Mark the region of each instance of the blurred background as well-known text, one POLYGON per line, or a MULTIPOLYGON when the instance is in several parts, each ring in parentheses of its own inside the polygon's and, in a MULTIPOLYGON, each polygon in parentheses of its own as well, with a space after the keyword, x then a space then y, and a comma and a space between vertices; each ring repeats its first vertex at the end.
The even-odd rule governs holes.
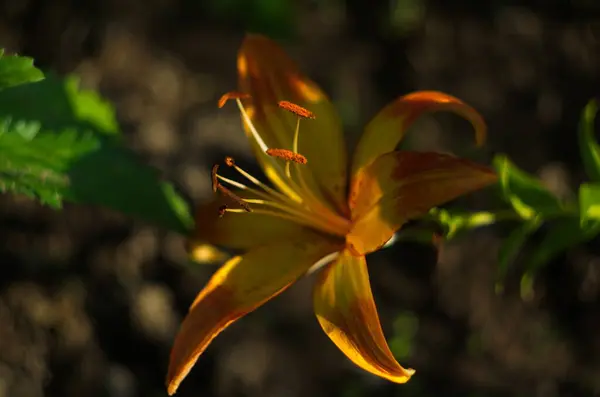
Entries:
MULTIPOLYGON (((600 3, 596 0, 378 0, 85 0, 0 0, 0 47, 34 58, 40 69, 81 76, 83 87, 97 90, 113 103, 129 145, 178 185, 191 201, 206 199, 210 191, 210 166, 225 154, 252 163, 234 106, 218 110, 215 103, 221 94, 236 88, 235 54, 246 31, 261 32, 281 41, 285 48, 337 103, 352 143, 370 117, 395 96, 419 89, 443 90, 467 101, 483 114, 489 125, 489 141, 484 150, 473 152, 471 127, 457 117, 441 114, 421 120, 409 138, 409 146, 416 149, 451 150, 488 163, 494 153, 506 153, 517 165, 541 177, 550 189, 562 197, 571 197, 584 176, 577 148, 576 126, 582 106, 600 92, 600 3)), ((534 296, 524 301, 519 294, 519 277, 509 278, 504 295, 494 294, 497 249, 512 225, 499 225, 446 244, 440 249, 403 242, 369 257, 372 283, 386 335, 398 360, 418 371, 407 385, 390 384, 356 369, 323 334, 311 311, 311 278, 306 278, 272 302, 231 327, 213 342, 181 387, 177 396, 262 397, 462 396, 599 396, 600 392, 600 252, 597 241, 571 249, 539 272, 534 296)), ((216 267, 188 264, 181 237, 101 209, 69 205, 60 213, 21 197, 1 195, 0 206, 0 397, 143 397, 167 396, 163 385, 170 347, 182 315, 216 267)), ((503 206, 491 192, 482 192, 463 202, 471 208, 496 208, 503 206)))

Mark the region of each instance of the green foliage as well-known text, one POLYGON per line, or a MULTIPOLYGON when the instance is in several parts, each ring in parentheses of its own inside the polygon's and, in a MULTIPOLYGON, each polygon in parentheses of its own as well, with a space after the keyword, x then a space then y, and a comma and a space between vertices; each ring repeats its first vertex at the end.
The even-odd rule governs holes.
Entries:
POLYGON ((553 222, 541 241, 530 254, 525 263, 526 268, 521 280, 521 296, 525 298, 532 295, 532 281, 536 272, 556 256, 569 248, 587 241, 595 237, 600 231, 600 222, 589 222, 582 226, 579 220, 575 217, 566 217, 553 222))
POLYGON ((471 213, 463 211, 448 210, 448 209, 433 208, 429 213, 429 217, 436 222, 442 227, 444 237, 448 239, 456 237, 461 233, 475 228, 493 224, 496 220, 496 215, 489 212, 479 212, 471 213))
POLYGON ((498 155, 494 160, 494 165, 498 173, 500 186, 502 190, 503 198, 507 200, 522 219, 531 219, 538 215, 543 216, 550 216, 562 211, 562 206, 558 199, 550 192, 549 192, 537 178, 521 170, 512 163, 506 156, 498 155))
MULTIPOLYGON (((520 169, 504 155, 496 156, 493 163, 498 175, 498 189, 502 197, 511 208, 493 212, 458 212, 445 209, 432 209, 425 219, 434 222, 442 228, 444 237, 450 239, 472 229, 506 220, 519 223, 508 235, 501 244, 498 255, 496 290, 500 294, 504 289, 505 278, 516 258, 522 258, 523 270, 521 281, 521 295, 525 300, 533 297, 534 275, 545 265, 561 253, 576 245, 586 242, 600 234, 600 148, 594 137, 594 118, 597 111, 597 103, 591 100, 582 113, 579 128, 579 143, 584 166, 592 182, 582 184, 579 189, 578 201, 562 202, 549 191, 538 178, 520 169), (540 242, 533 248, 521 254, 531 236, 540 231, 540 242)), ((419 237, 419 241, 431 241, 426 239, 419 237)))
MULTIPOLYGON (((499 253, 499 261, 497 291, 502 291, 504 278, 511 263, 530 236, 540 228, 543 224, 547 224, 546 231, 538 245, 524 259, 525 268, 521 281, 521 294, 523 298, 530 298, 533 294, 533 282, 535 273, 559 254, 571 247, 594 238, 600 231, 600 186, 595 184, 581 184, 578 202, 562 203, 544 187, 538 179, 520 170, 504 156, 498 156, 493 162, 499 174, 499 181, 503 197, 512 207, 521 219, 521 225, 514 230, 504 242, 499 253)), ((587 157, 586 168, 591 176, 600 170, 595 162, 600 154, 598 147, 593 137, 593 106, 588 105, 582 115, 580 126, 580 143, 582 155, 587 157)))
POLYGON ((591 100, 584 109, 581 115, 579 126, 579 141, 580 151, 584 166, 589 178, 595 182, 600 182, 600 148, 594 136, 594 123, 596 114, 598 110, 597 100, 591 100))
POLYGON ((538 230, 542 223, 541 218, 536 217, 522 223, 519 227, 515 228, 503 242, 499 250, 496 287, 496 293, 502 293, 504 289, 504 281, 508 272, 510 264, 513 262, 529 237, 538 230))
POLYGON ((38 69, 33 66, 33 59, 24 57, 5 55, 3 49, 0 49, 0 90, 18 85, 42 80, 44 77, 43 73, 38 69))
MULTIPOLYGON (((120 132, 112 107, 94 92, 80 90, 77 78, 62 79, 49 75, 43 81, 27 84, 15 85, 0 91, 0 189, 37 198, 43 203, 59 209, 64 199, 76 203, 103 206, 154 223, 171 230, 186 232, 192 223, 187 204, 169 183, 160 180, 158 172, 141 161, 133 152, 121 145, 120 132)), ((23 83, 28 81, 22 77, 28 74, 17 69, 14 73, 23 83)), ((32 67, 30 62, 20 62, 24 69, 32 67)), ((4 80, 15 82, 18 78, 8 75, 4 80)), ((30 80, 36 74, 29 71, 30 80)))
POLYGON ((580 220, 583 227, 589 220, 600 220, 600 184, 592 183, 585 183, 580 186, 579 193, 580 220))

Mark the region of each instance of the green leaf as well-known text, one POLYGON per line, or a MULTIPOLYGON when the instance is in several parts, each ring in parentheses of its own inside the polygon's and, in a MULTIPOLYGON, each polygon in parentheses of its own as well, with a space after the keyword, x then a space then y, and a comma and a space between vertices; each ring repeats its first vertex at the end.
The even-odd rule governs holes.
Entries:
POLYGON ((591 100, 583 110, 580 118, 579 127, 579 134, 578 134, 580 150, 586 172, 590 179, 597 182, 600 182, 600 147, 597 142, 594 135, 594 123, 596 114, 598 110, 598 105, 595 100, 591 100))
POLYGON ((493 224, 496 220, 496 215, 489 212, 476 212, 472 213, 440 208, 431 208, 428 214, 427 218, 433 220, 443 228, 445 238, 450 239, 458 236, 461 232, 493 224))
POLYGON ((121 145, 118 136, 119 132, 112 108, 95 93, 78 90, 76 80, 70 78, 62 81, 50 75, 45 81, 10 88, 0 92, 0 189, 37 197, 43 202, 54 207, 60 207, 63 200, 106 207, 159 225, 171 230, 186 232, 193 223, 187 204, 171 185, 161 180, 156 170, 145 164, 131 151, 121 145))
POLYGON ((578 218, 563 218, 552 223, 552 226, 546 234, 538 247, 529 257, 526 261, 526 270, 522 278, 522 296, 526 297, 531 295, 531 289, 533 285, 533 280, 535 273, 555 257, 569 248, 588 241, 597 236, 600 232, 600 221, 589 221, 582 226, 578 218))
POLYGON ((34 121, 40 123, 45 129, 59 131, 70 128, 75 130, 88 131, 99 134, 113 136, 116 140, 120 134, 119 127, 112 106, 92 91, 79 89, 79 79, 75 77, 70 77, 63 79, 49 73, 44 80, 36 83, 18 86, 0 92, 0 121, 9 119, 13 122, 23 121, 27 122, 34 121))
POLYGON ((511 232, 509 236, 504 240, 499 250, 498 258, 497 279, 495 289, 497 293, 502 293, 504 289, 504 282, 510 266, 529 237, 538 230, 542 223, 541 218, 535 217, 525 222, 511 232))
POLYGON ((545 188, 537 178, 521 170, 517 167, 504 155, 497 155, 494 160, 494 165, 499 175, 499 181, 504 199, 508 201, 521 218, 526 219, 531 219, 538 215, 555 215, 563 211, 560 201, 550 192, 545 188))
POLYGON ((580 186, 579 193, 580 215, 580 221, 583 226, 588 220, 600 220, 600 184, 585 183, 580 186))
POLYGON ((43 73, 38 69, 33 66, 33 58, 8 55, 10 56, 4 56, 4 52, 0 48, 0 90, 10 87, 42 80, 44 77, 43 73))

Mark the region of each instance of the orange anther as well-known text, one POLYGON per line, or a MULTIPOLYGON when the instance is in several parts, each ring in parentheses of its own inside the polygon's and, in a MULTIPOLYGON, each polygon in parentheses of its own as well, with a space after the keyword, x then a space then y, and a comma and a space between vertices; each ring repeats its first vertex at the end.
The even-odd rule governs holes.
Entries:
POLYGON ((270 156, 280 158, 286 161, 292 161, 303 165, 307 163, 306 157, 298 153, 285 149, 277 149, 271 148, 266 150, 266 154, 270 156))
POLYGON ((213 193, 216 193, 219 185, 219 183, 217 175, 219 167, 219 164, 214 164, 211 171, 212 187, 213 193))
POLYGON ((225 158, 225 164, 230 167, 236 166, 235 165, 235 159, 234 161, 233 157, 228 156, 226 157, 225 158))
POLYGON ((222 95, 218 102, 218 108, 222 108, 228 100, 235 99, 241 99, 250 98, 250 95, 245 93, 238 92, 232 91, 233 92, 224 93, 226 94, 222 95))
POLYGON ((288 101, 281 101, 277 103, 279 107, 295 114, 300 117, 304 118, 315 119, 316 116, 310 111, 298 105, 288 101))

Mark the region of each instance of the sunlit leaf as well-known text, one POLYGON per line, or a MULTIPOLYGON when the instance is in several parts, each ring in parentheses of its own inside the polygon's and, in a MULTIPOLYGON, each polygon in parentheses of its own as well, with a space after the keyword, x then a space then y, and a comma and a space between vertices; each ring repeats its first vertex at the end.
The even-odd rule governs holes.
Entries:
POLYGON ((504 289, 504 282, 510 266, 529 237, 541 226, 542 222, 539 218, 535 217, 525 222, 513 230, 510 234, 503 242, 499 250, 498 258, 497 279, 495 288, 497 293, 502 293, 504 289))
POLYGON ((186 202, 171 185, 161 180, 157 170, 143 163, 133 152, 121 145, 118 138, 119 130, 112 107, 94 92, 78 90, 76 79, 61 80, 51 75, 45 81, 17 86, 0 91, 0 190, 26 194, 56 208, 61 206, 63 200, 106 207, 176 231, 186 232, 193 221, 186 202))
POLYGON ((589 219, 600 220, 600 184, 585 183, 581 185, 579 191, 580 220, 583 226, 589 219))
POLYGON ((41 80, 45 77, 40 70, 33 66, 33 59, 27 57, 23 57, 10 55, 4 55, 3 50, 0 48, 0 90, 22 84, 34 82, 41 80))
POLYGON ((483 211, 479 212, 469 213, 469 212, 437 208, 433 208, 426 217, 434 220, 443 228, 444 238, 449 239, 458 236, 461 232, 493 224, 496 220, 496 215, 492 213, 483 211))
POLYGON ((107 101, 101 98, 95 91, 79 89, 79 79, 73 76, 63 79, 49 73, 44 80, 36 83, 17 86, 0 92, 0 123, 8 119, 12 124, 38 122, 45 130, 61 131, 67 129, 73 129, 79 131, 88 131, 98 134, 116 137, 121 134, 112 105, 107 101))
POLYGON ((594 123, 596 114, 598 110, 598 105, 596 100, 591 100, 584 109, 581 115, 579 125, 579 135, 578 133, 580 150, 585 169, 590 179, 597 182, 600 182, 600 147, 597 142, 594 135, 594 123))
POLYGON ((521 170, 515 165, 504 155, 497 155, 494 160, 494 164, 499 176, 499 181, 504 199, 508 201, 519 215, 524 219, 531 219, 537 215, 554 215, 558 212, 562 212, 562 206, 559 200, 541 184, 539 180, 533 176, 521 170))

